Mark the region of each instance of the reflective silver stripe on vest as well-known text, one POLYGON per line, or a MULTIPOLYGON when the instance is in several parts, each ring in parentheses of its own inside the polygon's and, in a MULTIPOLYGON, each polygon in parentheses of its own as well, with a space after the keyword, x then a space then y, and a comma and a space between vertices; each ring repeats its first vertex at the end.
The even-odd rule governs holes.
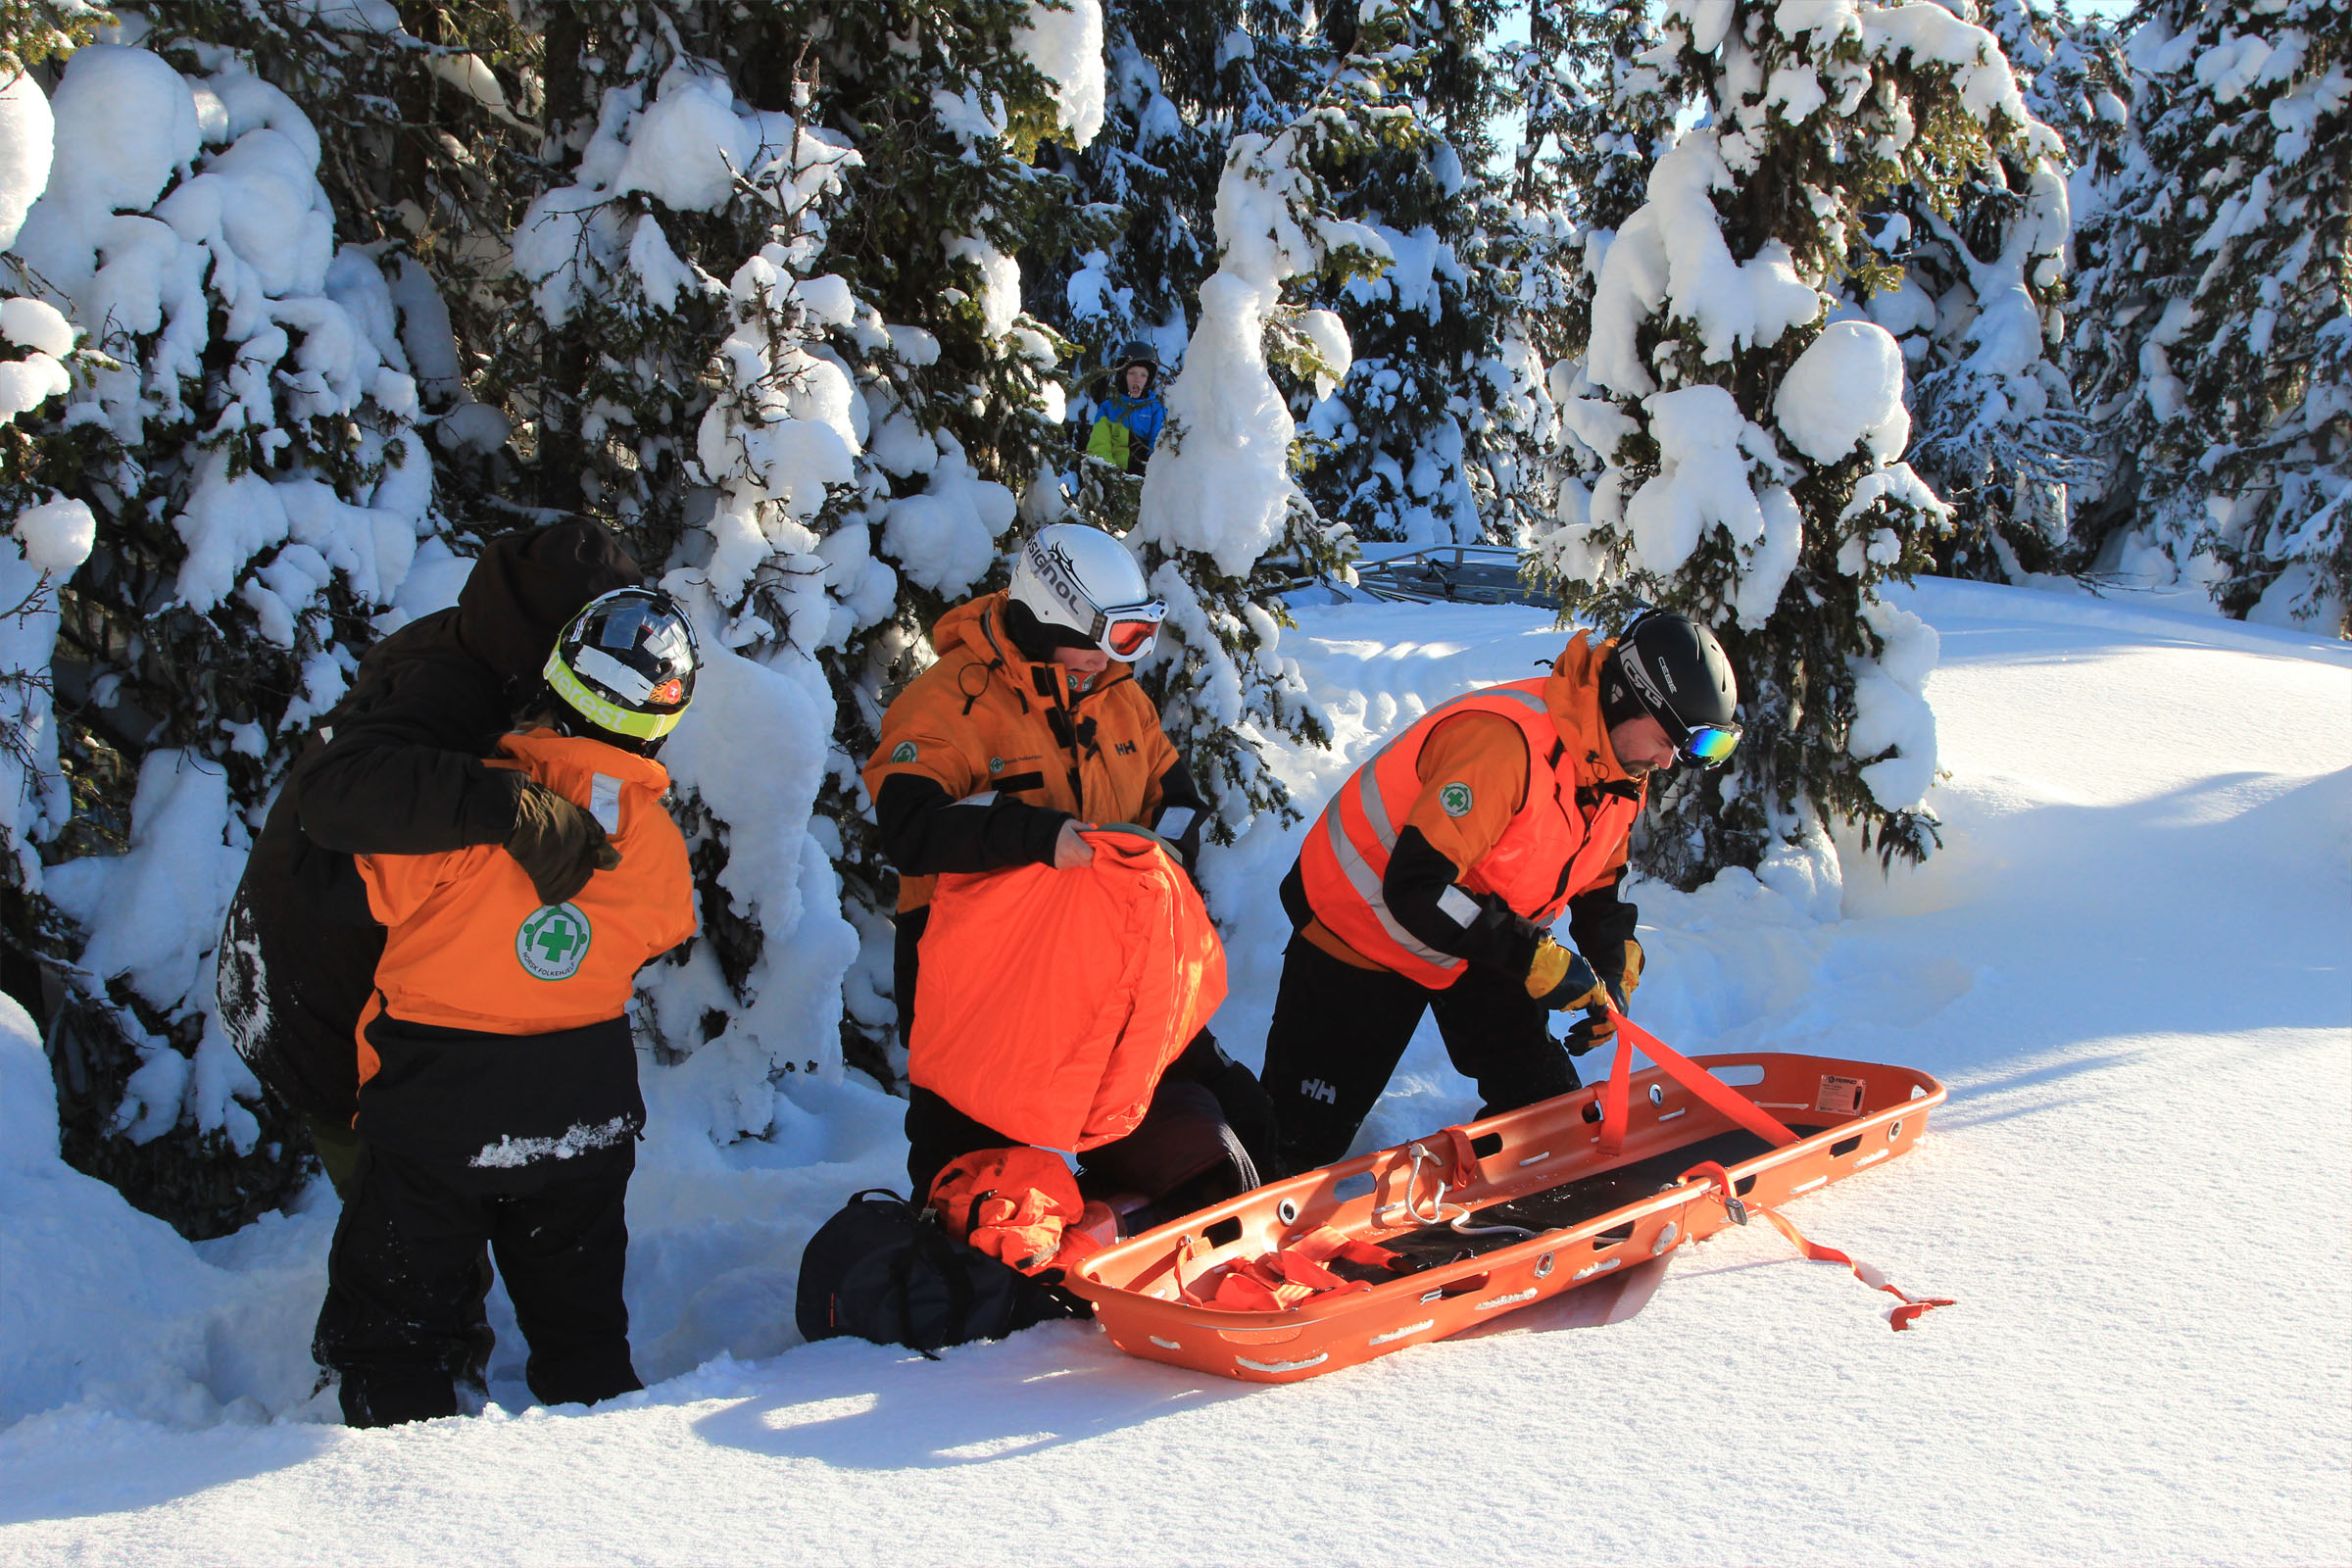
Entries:
MULTIPOLYGON (((1380 880, 1347 836, 1336 800, 1326 812, 1328 838, 1345 876, 1364 900, 1387 935, 1412 956, 1443 970, 1460 969, 1467 960, 1428 948, 1399 925, 1384 902, 1380 880)), ((1379 764, 1396 741, 1358 769, 1353 782, 1358 804, 1385 854, 1394 855, 1398 833, 1390 818, 1376 777, 1379 764)), ((1430 710, 1408 728, 1408 734, 1448 709, 1481 698, 1494 697, 1515 700, 1539 713, 1548 713, 1542 698, 1524 691, 1498 687, 1468 692, 1430 710)))

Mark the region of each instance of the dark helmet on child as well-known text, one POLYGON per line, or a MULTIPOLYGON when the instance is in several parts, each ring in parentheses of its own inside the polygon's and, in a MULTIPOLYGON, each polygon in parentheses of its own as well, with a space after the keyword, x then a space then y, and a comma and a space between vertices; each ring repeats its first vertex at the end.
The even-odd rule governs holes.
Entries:
POLYGON ((631 587, 611 591, 591 601, 564 628, 542 670, 557 707, 557 728, 566 735, 582 735, 650 756, 691 705, 700 652, 690 621, 672 598, 662 590, 631 587))
POLYGON ((1709 768, 1730 759, 1744 731, 1736 718, 1739 685, 1720 641, 1705 627, 1676 612, 1652 609, 1636 617, 1618 638, 1604 673, 1602 703, 1604 718, 1612 727, 1623 719, 1644 713, 1658 721, 1678 757, 1709 768))

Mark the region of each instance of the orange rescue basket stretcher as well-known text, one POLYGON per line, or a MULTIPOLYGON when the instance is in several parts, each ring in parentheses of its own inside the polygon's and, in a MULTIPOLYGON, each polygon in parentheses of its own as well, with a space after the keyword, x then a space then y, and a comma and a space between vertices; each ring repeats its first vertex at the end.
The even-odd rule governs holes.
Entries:
POLYGON ((1262 1187, 1089 1255, 1070 1272, 1066 1286, 1090 1300, 1116 1347, 1130 1354, 1251 1382, 1298 1382, 1469 1328, 1705 1238, 1760 1210, 1810 1257, 1848 1263, 1864 1281, 1902 1298, 1893 1327, 1939 1301, 1915 1301, 1843 1254, 1808 1243, 1773 1210, 1786 1201, 1883 1163, 1916 1145, 1946 1088, 1912 1068, 1785 1053, 1682 1056, 1622 1019, 1611 1078, 1564 1096, 1262 1187), (1278 1310, 1234 1310, 1206 1303, 1222 1276, 1267 1259, 1362 1242, 1397 1250, 1411 1274, 1357 1269, 1348 1289, 1325 1290, 1278 1310), (1664 1065, 1630 1073, 1630 1045, 1664 1065))

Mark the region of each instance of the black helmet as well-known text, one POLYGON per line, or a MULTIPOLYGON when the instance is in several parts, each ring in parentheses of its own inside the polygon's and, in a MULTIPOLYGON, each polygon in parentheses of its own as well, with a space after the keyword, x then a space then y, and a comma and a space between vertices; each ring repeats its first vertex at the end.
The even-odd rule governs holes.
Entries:
POLYGON ((558 703, 579 716, 600 738, 645 752, 674 727, 691 703, 699 658, 691 623, 665 592, 633 587, 614 590, 592 600, 564 629, 542 671, 558 703))
POLYGON ((1604 675, 1602 698, 1604 715, 1612 725, 1640 711, 1657 719, 1680 756, 1712 768, 1730 758, 1743 732, 1736 717, 1738 686, 1728 659, 1714 634, 1682 613, 1652 609, 1639 616, 1622 632, 1604 675))
POLYGON ((1122 369, 1130 366, 1141 364, 1155 372, 1161 368, 1156 348, 1146 340, 1131 340, 1120 346, 1114 361, 1114 368, 1122 369))

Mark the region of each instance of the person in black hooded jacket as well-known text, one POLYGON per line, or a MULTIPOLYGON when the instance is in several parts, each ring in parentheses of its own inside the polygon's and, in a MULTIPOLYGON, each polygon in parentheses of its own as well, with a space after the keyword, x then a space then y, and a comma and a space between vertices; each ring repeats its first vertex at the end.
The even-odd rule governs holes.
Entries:
POLYGON ((562 904, 617 858, 591 815, 516 771, 484 765, 530 691, 560 631, 591 598, 642 580, 642 569, 608 530, 586 518, 501 536, 485 548, 453 608, 423 616, 386 638, 364 657, 349 693, 315 727, 270 809, 229 908, 219 967, 220 1016, 235 1048, 265 1088, 306 1118, 330 1179, 342 1191, 359 1153, 352 1126, 358 1093, 357 1023, 371 991, 386 933, 370 916, 355 855, 426 855, 485 844, 503 845, 530 874, 545 903, 562 904))

